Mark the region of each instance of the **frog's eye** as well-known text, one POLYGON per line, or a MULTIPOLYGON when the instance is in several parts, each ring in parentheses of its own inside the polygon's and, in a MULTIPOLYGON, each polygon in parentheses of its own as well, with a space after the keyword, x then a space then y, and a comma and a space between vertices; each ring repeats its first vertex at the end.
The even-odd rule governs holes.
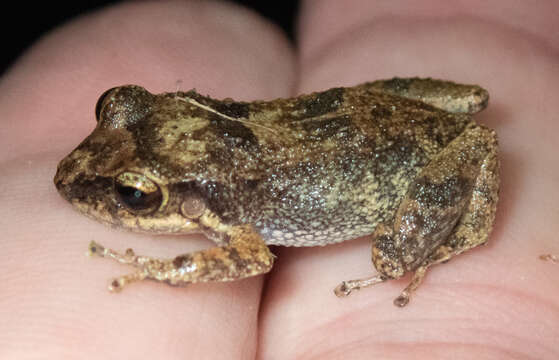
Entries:
POLYGON ((206 209, 206 205, 205 202, 200 195, 193 193, 186 196, 186 197, 182 203, 180 209, 183 216, 190 219, 194 219, 198 218, 203 214, 206 209))
POLYGON ((96 104, 95 108, 95 112, 96 120, 99 121, 100 119, 100 115, 103 108, 104 102, 107 97, 116 87, 114 87, 104 92, 99 98, 96 104))
POLYGON ((162 193, 159 187, 152 181, 140 174, 129 172, 124 172, 115 178, 114 185, 115 192, 120 201, 120 203, 130 210, 136 213, 151 213, 159 208, 163 199, 162 193))

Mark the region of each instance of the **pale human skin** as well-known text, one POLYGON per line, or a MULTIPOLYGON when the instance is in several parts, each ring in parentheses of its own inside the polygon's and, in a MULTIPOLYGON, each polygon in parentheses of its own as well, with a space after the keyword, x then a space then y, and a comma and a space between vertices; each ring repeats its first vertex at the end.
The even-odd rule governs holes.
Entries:
POLYGON ((82 18, 45 38, 15 65, 0 81, 0 106, 3 115, 0 135, 2 236, 0 317, 3 329, 0 333, 0 358, 178 358, 250 359, 355 358, 432 359, 452 357, 459 359, 559 358, 559 264, 538 259, 540 254, 559 254, 557 213, 559 166, 556 157, 558 125, 555 106, 559 90, 558 47, 555 3, 477 4, 354 1, 341 7, 339 0, 304 3, 299 21, 297 55, 276 28, 236 7, 217 4, 131 3, 82 18), (340 300, 332 294, 332 287, 344 279, 370 275, 374 270, 368 258, 370 242, 364 238, 325 248, 274 248, 278 258, 271 275, 225 284, 201 284, 180 289, 150 282, 137 283, 116 296, 106 291, 107 279, 127 269, 116 264, 83 256, 91 239, 121 250, 131 247, 140 252, 168 257, 211 245, 200 237, 160 237, 115 231, 80 215, 58 195, 51 181, 58 161, 91 131, 95 124, 93 108, 100 93, 116 84, 139 83, 155 93, 169 90, 193 88, 216 97, 234 97, 239 100, 268 99, 394 76, 433 76, 482 85, 492 94, 489 107, 475 118, 498 132, 501 152, 501 193, 496 225, 488 244, 451 260, 451 264, 432 268, 411 304, 403 310, 392 306, 392 299, 408 279, 381 284, 340 300))

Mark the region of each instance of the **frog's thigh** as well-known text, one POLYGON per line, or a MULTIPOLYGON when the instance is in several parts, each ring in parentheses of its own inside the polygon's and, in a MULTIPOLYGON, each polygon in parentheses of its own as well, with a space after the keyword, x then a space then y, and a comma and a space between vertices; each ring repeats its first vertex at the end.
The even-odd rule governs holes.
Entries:
MULTIPOLYGON (((426 273, 428 267, 445 261, 463 252, 486 242, 493 226, 498 198, 499 182, 498 172, 499 166, 497 155, 497 140, 494 132, 483 127, 476 127, 471 131, 467 131, 454 145, 454 149, 449 149, 451 154, 459 150, 458 154, 463 155, 465 150, 473 154, 462 157, 465 162, 459 162, 463 167, 464 175, 472 173, 477 166, 478 170, 474 180, 470 195, 463 211, 458 221, 444 242, 435 249, 416 269, 411 282, 395 301, 395 305, 402 306, 406 305, 412 292, 416 290, 426 273), (476 165, 475 158, 481 158, 480 164, 476 165)), ((433 172, 434 178, 438 176, 433 172)))
POLYGON ((487 137, 491 146, 488 147, 488 151, 481 165, 472 190, 472 194, 467 206, 462 216, 450 235, 448 239, 431 257, 426 260, 425 264, 438 263, 449 259, 454 256, 479 245, 483 244, 487 241, 492 229, 495 217, 498 199, 499 185, 499 164, 497 154, 497 141, 493 132, 488 130, 487 137))
POLYGON ((161 259, 135 255, 131 249, 122 255, 114 251, 93 243, 90 247, 90 252, 101 257, 110 257, 122 263, 131 265, 139 269, 135 272, 117 278, 111 282, 110 290, 119 290, 128 283, 145 279, 167 282, 173 285, 184 285, 189 283, 215 281, 230 281, 266 273, 270 270, 273 264, 273 256, 259 234, 255 232, 251 226, 236 226, 228 233, 229 241, 227 245, 208 249, 178 256, 173 259, 161 259))
POLYGON ((472 123, 464 133, 457 138, 424 168, 413 182, 396 215, 394 231, 405 238, 397 247, 404 250, 404 256, 417 257, 412 261, 403 260, 408 269, 419 265, 418 260, 420 252, 413 250, 419 248, 424 244, 432 244, 425 254, 424 259, 440 245, 444 244, 448 246, 456 253, 462 252, 485 242, 492 227, 495 215, 499 183, 498 174, 497 141, 494 131, 472 123), (414 227, 406 226, 415 220, 414 227), (411 247, 409 252, 402 248, 411 247))

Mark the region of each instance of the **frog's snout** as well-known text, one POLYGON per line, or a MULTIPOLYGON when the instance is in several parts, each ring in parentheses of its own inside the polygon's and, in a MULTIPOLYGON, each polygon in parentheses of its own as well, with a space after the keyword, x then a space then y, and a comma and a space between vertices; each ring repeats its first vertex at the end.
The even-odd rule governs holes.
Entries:
POLYGON ((75 159, 74 153, 71 154, 62 159, 58 165, 56 174, 53 179, 54 184, 61 196, 70 202, 74 199, 84 199, 88 197, 88 192, 91 196, 90 190, 94 190, 89 185, 93 183, 90 178, 88 181, 88 175, 83 171, 83 167, 80 161, 75 159))
POLYGON ((53 180, 54 184, 58 191, 65 199, 69 200, 68 195, 69 194, 68 187, 68 180, 67 182, 68 176, 68 157, 65 157, 58 165, 57 170, 53 180))

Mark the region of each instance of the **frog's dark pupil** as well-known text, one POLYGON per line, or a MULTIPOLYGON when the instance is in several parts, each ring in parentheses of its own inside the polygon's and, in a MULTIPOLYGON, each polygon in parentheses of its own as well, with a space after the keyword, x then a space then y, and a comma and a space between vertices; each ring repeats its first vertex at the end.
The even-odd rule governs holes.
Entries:
POLYGON ((155 191, 152 193, 146 193, 134 187, 118 185, 118 183, 115 187, 118 195, 122 203, 127 207, 132 210, 137 210, 156 209, 160 205, 162 197, 160 191, 155 191))

